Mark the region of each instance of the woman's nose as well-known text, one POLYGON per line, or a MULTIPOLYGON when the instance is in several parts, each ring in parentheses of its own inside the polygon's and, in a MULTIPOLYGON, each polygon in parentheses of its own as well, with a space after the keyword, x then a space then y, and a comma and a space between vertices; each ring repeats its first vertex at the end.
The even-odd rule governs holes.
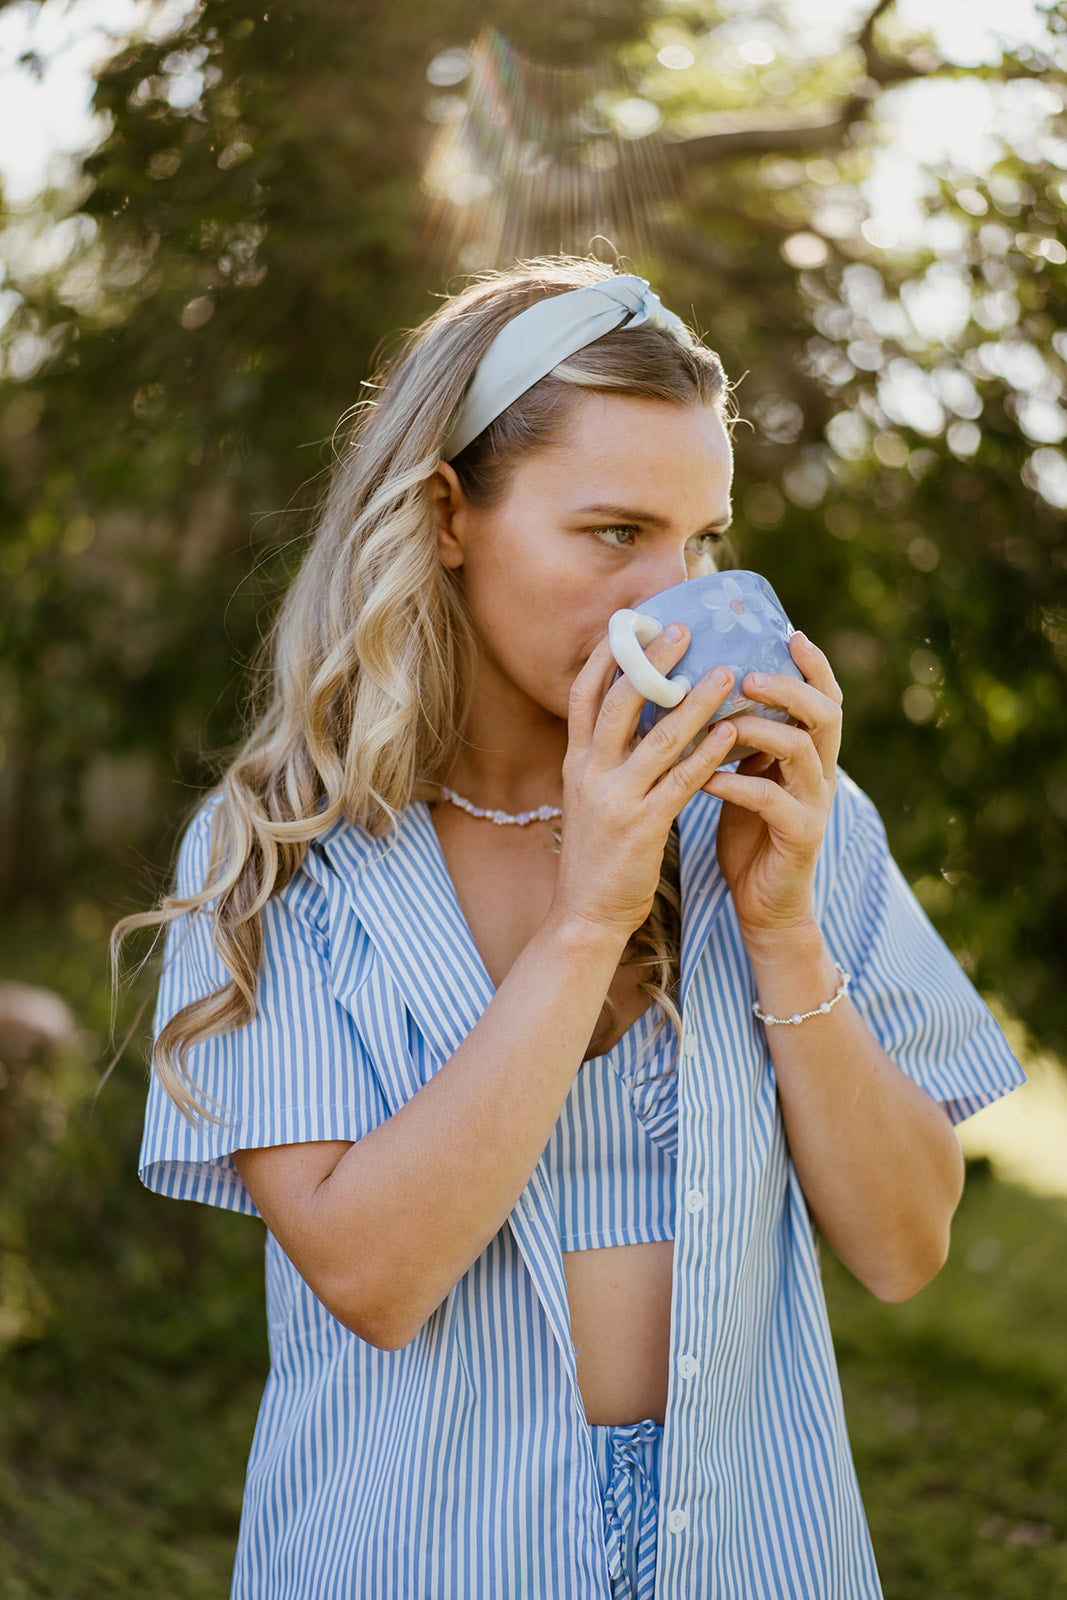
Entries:
POLYGON ((629 604, 633 605, 687 580, 690 575, 684 550, 660 554, 641 564, 640 569, 633 574, 635 595, 629 604))

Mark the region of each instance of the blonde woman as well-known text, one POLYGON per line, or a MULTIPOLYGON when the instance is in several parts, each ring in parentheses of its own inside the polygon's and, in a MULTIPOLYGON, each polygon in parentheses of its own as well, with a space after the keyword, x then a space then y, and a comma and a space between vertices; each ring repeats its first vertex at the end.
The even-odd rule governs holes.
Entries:
MULTIPOLYGON (((880 1591, 850 1458, 818 1271, 816 1233, 883 1300, 909 1297, 943 1264, 963 1170, 952 1122, 1021 1081, 1002 1036, 902 882, 871 804, 837 769, 842 700, 825 655, 800 634, 790 648, 803 677, 745 681, 752 698, 785 707, 796 725, 742 716, 686 751, 732 684, 712 672, 643 740, 634 739, 641 699, 615 672, 605 638, 611 613, 712 568, 731 510, 727 385, 718 361, 641 281, 589 260, 549 258, 474 282, 414 332, 359 415, 318 531, 275 625, 269 707, 182 843, 175 893, 153 917, 169 924, 141 1172, 152 1189, 260 1215, 266 1225, 271 1370, 252 1448, 232 1593, 241 1600, 606 1600, 610 1597, 866 1600, 880 1591), (758 752, 731 765, 734 741, 758 752)), ((648 650, 662 670, 685 652, 685 630, 667 630, 648 650)))

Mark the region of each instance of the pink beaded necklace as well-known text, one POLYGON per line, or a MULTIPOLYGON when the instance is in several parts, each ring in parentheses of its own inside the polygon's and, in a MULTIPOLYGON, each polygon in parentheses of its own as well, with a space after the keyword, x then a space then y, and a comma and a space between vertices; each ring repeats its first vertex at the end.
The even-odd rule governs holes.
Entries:
POLYGON ((441 791, 442 798, 474 818, 489 820, 498 825, 508 825, 525 826, 536 821, 549 821, 562 818, 562 809, 544 805, 533 810, 517 814, 510 814, 500 810, 488 810, 476 807, 468 800, 443 785, 441 791))

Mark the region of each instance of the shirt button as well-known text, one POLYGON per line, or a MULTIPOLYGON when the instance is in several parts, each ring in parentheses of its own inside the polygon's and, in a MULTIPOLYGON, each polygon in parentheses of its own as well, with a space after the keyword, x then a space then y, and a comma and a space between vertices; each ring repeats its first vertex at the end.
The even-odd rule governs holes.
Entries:
POLYGON ((674 1508, 669 1511, 666 1520, 666 1525, 669 1532, 676 1534, 683 1532, 687 1526, 688 1520, 687 1513, 680 1508, 674 1508))
POLYGON ((685 1193, 684 1202, 686 1211, 691 1214, 699 1213, 704 1207, 704 1197, 701 1191, 697 1189, 691 1189, 685 1193))
POLYGON ((699 1039, 697 1034, 693 1032, 687 1032, 683 1037, 682 1046, 684 1054, 689 1057, 694 1057, 698 1054, 699 1048, 699 1039))
POLYGON ((682 1377, 689 1378, 695 1375, 698 1369, 698 1363, 694 1357, 690 1354, 686 1353, 679 1358, 678 1365, 678 1369, 682 1377))

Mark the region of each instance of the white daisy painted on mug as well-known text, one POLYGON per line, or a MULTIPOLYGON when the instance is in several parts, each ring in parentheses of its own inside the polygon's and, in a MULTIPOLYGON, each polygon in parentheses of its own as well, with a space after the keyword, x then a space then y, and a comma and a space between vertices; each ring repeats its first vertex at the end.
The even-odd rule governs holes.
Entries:
POLYGON ((720 634, 726 634, 739 626, 751 634, 760 634, 764 632, 774 613, 766 598, 754 588, 745 588, 729 574, 723 574, 719 594, 709 593, 702 597, 702 603, 713 611, 712 623, 720 634))

